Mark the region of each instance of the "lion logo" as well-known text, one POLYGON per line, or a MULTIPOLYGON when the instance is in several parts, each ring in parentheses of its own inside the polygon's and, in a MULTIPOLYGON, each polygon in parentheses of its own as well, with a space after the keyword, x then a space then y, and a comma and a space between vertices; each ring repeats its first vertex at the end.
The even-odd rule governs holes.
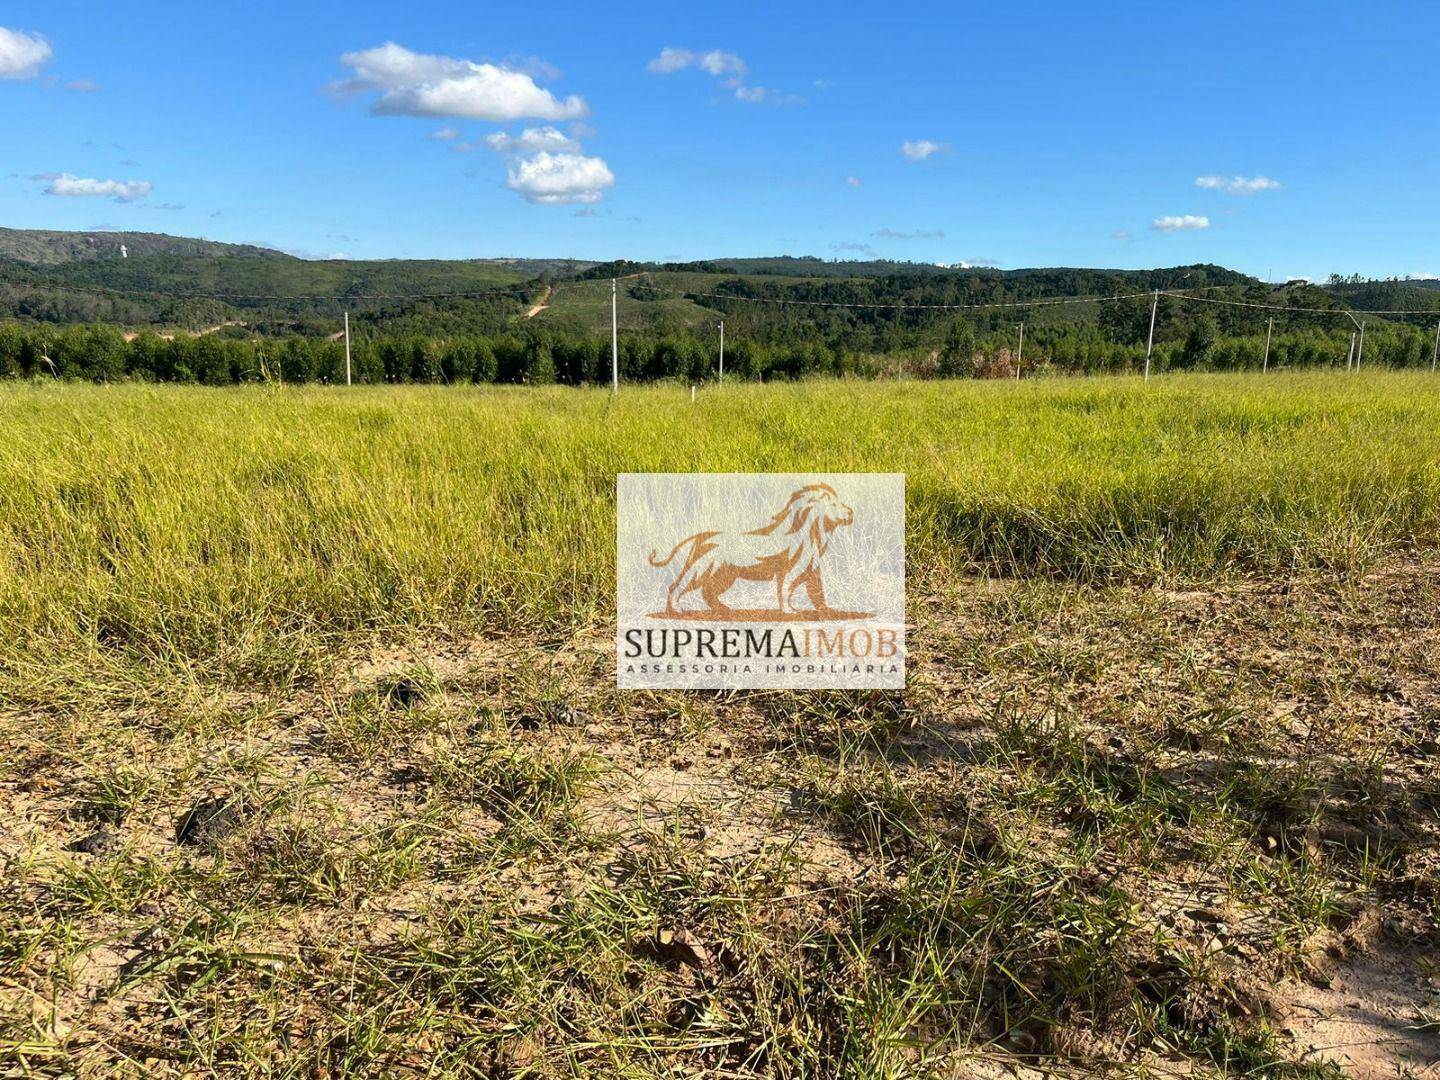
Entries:
POLYGON ((841 611, 827 604, 820 567, 835 529, 852 525, 855 515, 828 483, 816 483, 795 490, 768 523, 746 532, 701 531, 681 539, 662 560, 652 550, 648 562, 655 567, 667 567, 684 553, 680 568, 667 588, 665 610, 653 617, 702 619, 708 621, 832 620, 868 617, 869 613, 841 611), (724 602, 723 595, 741 580, 774 583, 777 608, 770 610, 733 609, 724 602), (698 593, 705 607, 682 609, 678 605, 685 597, 698 593), (811 606, 799 608, 795 602, 803 589, 811 606))

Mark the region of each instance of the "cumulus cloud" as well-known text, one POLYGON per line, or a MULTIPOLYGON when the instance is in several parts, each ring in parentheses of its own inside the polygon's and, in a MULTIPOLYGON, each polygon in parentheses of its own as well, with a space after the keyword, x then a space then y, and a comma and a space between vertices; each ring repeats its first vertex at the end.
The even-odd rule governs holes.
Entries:
POLYGON ((1226 177, 1212 174, 1196 178, 1195 185, 1200 188, 1210 190, 1219 190, 1232 195, 1247 196, 1266 191, 1279 189, 1282 185, 1278 181, 1262 176, 1249 177, 1241 176, 1226 177))
POLYGON ((748 72, 748 67, 738 55, 724 50, 712 50, 703 52, 672 46, 664 46, 659 55, 648 63, 647 68, 653 74, 669 75, 689 68, 702 70, 715 77, 726 75, 744 77, 748 72))
POLYGON ((878 238, 905 240, 930 239, 945 239, 945 232, 941 229, 913 231, 909 232, 893 230, 887 227, 876 231, 872 235, 878 238))
POLYGON ((977 259, 961 260, 953 264, 953 268, 960 269, 969 269, 992 268, 999 266, 998 261, 992 259, 976 258, 977 259))
POLYGON ((731 91, 735 100, 749 104, 786 105, 806 105, 805 99, 794 94, 765 87, 748 85, 745 81, 749 66, 735 53, 724 50, 699 51, 675 46, 666 46, 646 65, 651 74, 670 75, 689 69, 700 71, 722 81, 725 88, 731 91))
POLYGON ((507 186, 532 203, 553 204, 593 203, 601 200, 604 190, 614 185, 614 176, 602 159, 569 152, 555 153, 541 151, 530 156, 513 160, 508 167, 507 186))
POLYGON ((111 198, 118 202, 131 202, 145 197, 154 189, 150 181, 80 178, 68 173, 48 175, 49 183, 45 190, 48 195, 68 197, 90 197, 111 198))
POLYGON ((0 79, 28 79, 36 76, 40 68, 52 55, 53 50, 47 41, 38 35, 0 27, 0 79))
POLYGON ((511 54, 501 62, 501 66, 507 69, 524 73, 539 81, 556 81, 563 74, 560 68, 539 56, 511 54))
POLYGON ((912 162, 920 162, 945 149, 944 144, 926 139, 908 140, 902 143, 900 150, 901 154, 908 160, 912 162))
POLYGON ((511 154, 525 154, 543 151, 560 152, 579 152, 580 143, 551 125, 537 128, 526 128, 517 137, 501 131, 486 136, 485 143, 497 152, 511 154))
POLYGON ((372 49, 342 54, 341 62, 353 70, 353 77, 334 86, 339 93, 379 93, 370 110, 376 114, 475 119, 501 123, 530 118, 556 121, 576 119, 589 113, 584 99, 574 94, 562 100, 537 84, 532 74, 499 65, 418 53, 391 42, 372 49))
POLYGON ((1186 214, 1164 216, 1151 221, 1150 229, 1161 232, 1189 231, 1209 229, 1211 223, 1207 216, 1186 214))
POLYGON ((845 183, 852 188, 859 188, 862 184, 861 180, 857 177, 853 175, 845 177, 845 183))

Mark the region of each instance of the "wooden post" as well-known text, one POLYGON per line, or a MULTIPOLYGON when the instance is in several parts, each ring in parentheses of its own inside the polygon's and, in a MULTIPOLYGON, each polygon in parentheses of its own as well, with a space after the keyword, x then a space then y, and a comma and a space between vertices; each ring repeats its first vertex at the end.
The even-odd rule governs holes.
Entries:
POLYGON ((617 308, 617 279, 612 278, 612 394, 618 394, 618 331, 617 308))
POLYGON ((1150 376, 1156 318, 1158 307, 1158 290, 1155 290, 1152 302, 1152 312, 1150 321, 1144 372, 1144 378, 1147 382, 1150 376))

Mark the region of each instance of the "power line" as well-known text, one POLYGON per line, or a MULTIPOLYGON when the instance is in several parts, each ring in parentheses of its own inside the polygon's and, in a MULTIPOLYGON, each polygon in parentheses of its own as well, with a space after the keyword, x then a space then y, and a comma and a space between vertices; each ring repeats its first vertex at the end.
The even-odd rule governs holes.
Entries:
MULTIPOLYGON (((298 302, 327 301, 408 301, 496 298, 504 297, 512 286, 497 286, 484 290, 419 293, 284 294, 172 293, 150 290, 40 282, 3 281, 0 287, 125 297, 148 297, 170 301, 196 300, 298 302)), ((1122 294, 949 304, 893 302, 869 303, 752 296, 711 292, 687 292, 659 297, 663 299, 710 299, 745 303, 864 310, 937 310, 941 311, 996 310, 1105 303, 1152 296, 1152 290, 1122 294)), ((1354 320, 1357 315, 1394 316, 1436 316, 1435 309, 1360 309, 1293 306, 1193 295, 1197 290, 1159 290, 1160 295, 1214 305, 1297 314, 1344 315, 1354 320)), ((567 287, 582 287, 581 281, 554 284, 552 295, 567 287)), ((1234 287, 1218 285, 1200 288, 1211 290, 1234 287)), ((646 270, 629 278, 651 276, 646 270)))
POLYGON ((1162 290, 1161 294, 1184 300, 1192 300, 1203 303, 1293 313, 1310 313, 1335 315, 1342 314, 1352 317, 1356 315, 1405 315, 1434 316, 1440 313, 1435 309, 1363 309, 1296 307, 1255 302, 1196 296, 1177 290, 1162 290))
POLYGON ((782 305, 874 310, 969 310, 1023 308, 1080 304, 1095 304, 1152 295, 1147 291, 1107 296, 1045 298, 1026 301, 1003 301, 956 304, 907 303, 903 302, 883 303, 859 303, 748 296, 721 293, 687 292, 667 299, 703 298, 782 305))
MULTIPOLYGON (((1152 297, 1155 291, 1147 291, 1103 296, 1044 298, 1022 301, 1004 301, 952 304, 906 303, 862 303, 750 296, 707 292, 691 292, 663 297, 668 299, 701 298, 779 305, 874 310, 963 310, 1006 309, 1086 304, 1097 304, 1142 297, 1152 297)), ((1353 316, 1358 315, 1432 316, 1438 313, 1435 309, 1363 309, 1296 307, 1191 295, 1194 290, 1161 290, 1159 295, 1211 304, 1233 306, 1289 313, 1306 313, 1353 316)), ((1217 285, 1202 288, 1211 290, 1234 287, 1217 285)))
POLYGON ((172 301, 185 300, 260 300, 292 302, 370 300, 426 300, 494 297, 504 295, 511 286, 496 286, 486 290, 436 293, 366 293, 282 295, 272 294, 176 293, 151 290, 65 284, 46 282, 26 282, 0 281, 0 288, 45 290, 96 295, 115 295, 127 297, 149 297, 172 301))

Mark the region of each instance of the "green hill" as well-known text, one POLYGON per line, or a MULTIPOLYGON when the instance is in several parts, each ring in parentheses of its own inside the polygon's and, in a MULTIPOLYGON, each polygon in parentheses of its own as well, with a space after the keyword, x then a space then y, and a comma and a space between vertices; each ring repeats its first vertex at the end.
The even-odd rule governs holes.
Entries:
POLYGON ((155 233, 111 231, 78 232, 0 228, 0 257, 40 265, 52 265, 83 261, 123 261, 122 246, 130 258, 158 255, 200 256, 204 255, 247 256, 281 260, 291 258, 278 251, 256 246, 232 244, 155 233))
POLYGON ((266 248, 147 233, 115 232, 70 232, 0 229, 0 315, 55 323, 108 322, 135 328, 148 325, 193 328, 236 322, 261 333, 332 333, 345 310, 360 324, 383 323, 394 329, 494 331, 518 314, 547 277, 580 274, 592 264, 579 260, 508 258, 465 260, 306 260, 266 248))
MULTIPOLYGON (((595 262, 565 259, 381 260, 307 260, 266 248, 147 233, 0 230, 0 316, 47 324, 110 323, 129 329, 230 327, 233 335, 331 337, 347 312, 360 335, 521 335, 595 339, 609 336, 609 277, 620 277, 620 333, 653 338, 681 336, 708 343, 722 317, 732 341, 814 343, 836 351, 880 355, 933 350, 960 313, 983 335, 1007 342, 1023 321, 1037 343, 1064 334, 1144 344, 1152 291, 1201 290, 1200 297, 1297 308, 1276 319, 1277 329, 1349 335, 1350 325, 1341 308, 1414 312, 1391 321, 1415 329, 1440 310, 1440 282, 1334 280, 1324 287, 1297 281, 1279 287, 1212 263, 1131 271, 1066 267, 1003 269, 886 261, 831 261, 810 257, 725 258, 685 263, 595 262), (1058 298, 1127 296, 1134 298, 1105 304, 1052 304, 1058 298)), ((1219 306, 1162 296, 1157 340, 1179 340, 1197 323, 1213 322, 1223 337, 1263 334, 1270 315, 1258 306, 1219 306)))

